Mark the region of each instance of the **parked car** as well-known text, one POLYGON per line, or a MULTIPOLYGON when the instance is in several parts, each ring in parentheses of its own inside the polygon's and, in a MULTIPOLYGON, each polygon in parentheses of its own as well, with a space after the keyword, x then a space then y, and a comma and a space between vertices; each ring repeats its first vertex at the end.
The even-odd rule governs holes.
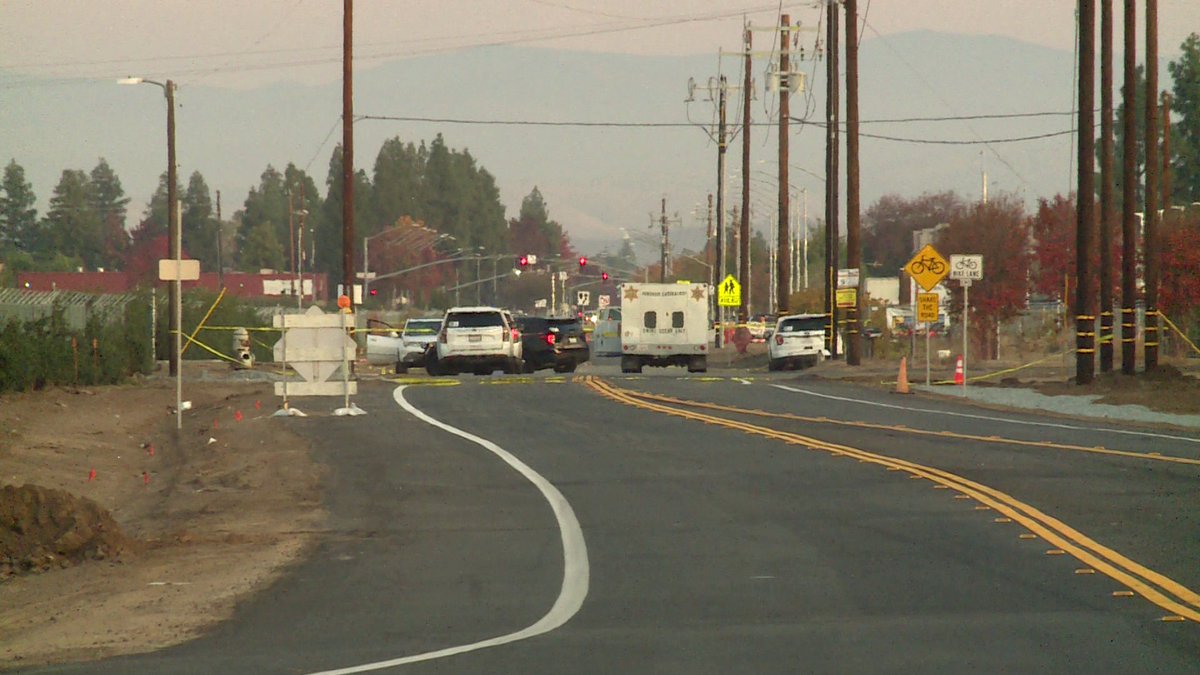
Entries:
POLYGON ((573 372, 578 365, 589 360, 590 352, 580 320, 576 318, 547 318, 524 316, 517 319, 517 324, 520 330, 525 372, 533 372, 541 369, 552 368, 557 372, 573 372))
POLYGON ((400 330, 384 321, 368 318, 367 322, 366 355, 368 363, 372 365, 387 365, 399 363, 404 351, 403 340, 400 335, 400 330))
POLYGON ((797 314, 780 317, 775 325, 772 336, 768 343, 768 369, 774 371, 790 367, 806 368, 816 365, 824 354, 824 345, 826 318, 824 314, 797 314))
POLYGON ((508 373, 520 372, 523 368, 520 334, 508 313, 497 307, 455 307, 448 310, 443 318, 435 348, 430 351, 426 363, 427 372, 432 375, 450 375, 468 371, 481 375, 490 374, 498 369, 508 373))
POLYGON ((397 373, 406 373, 409 367, 424 367, 426 360, 426 354, 430 346, 435 345, 442 321, 439 317, 431 319, 411 319, 407 320, 401 333, 402 351, 395 368, 397 373))

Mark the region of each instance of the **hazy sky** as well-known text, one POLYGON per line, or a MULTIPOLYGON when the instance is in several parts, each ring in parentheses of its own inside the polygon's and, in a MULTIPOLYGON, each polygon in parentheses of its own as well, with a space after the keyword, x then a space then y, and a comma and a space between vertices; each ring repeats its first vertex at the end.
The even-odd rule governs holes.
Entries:
MULTIPOLYGON (((251 86, 281 80, 323 83, 340 77, 343 2, 333 0, 0 0, 0 69, 46 76, 109 78, 132 74, 214 86, 251 86)), ((487 44, 508 44, 640 54, 699 54, 739 48, 739 30, 744 13, 754 25, 771 26, 780 6, 796 20, 814 26, 820 12, 815 3, 718 0, 360 0, 354 3, 356 63, 362 69, 377 61, 487 44)), ((963 33, 994 33, 1064 50, 1073 48, 1073 0, 858 0, 865 19, 864 39, 918 29, 963 33)), ((1159 0, 1161 55, 1171 57, 1188 33, 1200 30, 1200 0, 1159 0)), ((763 33, 758 38, 763 46, 774 36, 763 33)))

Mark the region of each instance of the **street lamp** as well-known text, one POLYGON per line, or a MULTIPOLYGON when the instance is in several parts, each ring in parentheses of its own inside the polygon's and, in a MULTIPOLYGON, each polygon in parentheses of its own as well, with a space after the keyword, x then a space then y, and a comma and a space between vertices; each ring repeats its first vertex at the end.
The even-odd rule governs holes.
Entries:
POLYGON ((166 83, 140 77, 127 77, 116 80, 117 84, 153 84, 160 87, 167 98, 167 228, 172 256, 175 260, 175 279, 170 286, 169 298, 170 310, 170 331, 175 337, 175 347, 169 358, 169 372, 175 379, 175 417, 176 429, 180 428, 184 414, 179 408, 181 396, 180 391, 182 385, 179 374, 179 360, 182 349, 182 340, 180 324, 182 323, 182 309, 180 301, 182 293, 182 282, 180 278, 182 251, 179 216, 179 196, 175 194, 179 184, 179 180, 175 164, 175 83, 168 79, 166 83))

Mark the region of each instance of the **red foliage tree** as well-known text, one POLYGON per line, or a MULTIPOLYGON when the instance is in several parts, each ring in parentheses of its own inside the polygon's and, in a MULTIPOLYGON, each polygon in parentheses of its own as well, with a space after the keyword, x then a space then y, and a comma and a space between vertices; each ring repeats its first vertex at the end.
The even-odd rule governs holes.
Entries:
POLYGON ((1184 331, 1200 323, 1200 212, 1193 210, 1177 218, 1165 218, 1162 234, 1161 282, 1159 292, 1160 309, 1184 331))
MULTIPOLYGON (((950 226, 939 236, 937 248, 945 257, 954 254, 982 254, 984 258, 984 278, 972 285, 969 293, 971 309, 971 332, 974 336, 975 352, 985 358, 994 359, 998 351, 996 329, 1000 322, 1018 315, 1027 305, 1027 281, 1032 259, 1029 243, 1028 221, 1022 203, 1014 197, 1008 196, 968 207, 963 215, 951 221, 950 226)), ((962 313, 962 294, 956 292, 952 310, 962 313)))

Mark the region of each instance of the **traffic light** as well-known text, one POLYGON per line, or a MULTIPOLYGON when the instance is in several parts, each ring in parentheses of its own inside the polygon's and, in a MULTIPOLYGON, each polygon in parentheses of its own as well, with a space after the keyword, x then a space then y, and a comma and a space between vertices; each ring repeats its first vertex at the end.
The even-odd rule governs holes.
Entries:
POLYGON ((609 279, 609 275, 606 271, 601 273, 601 277, 602 281, 606 281, 609 279))
POLYGON ((529 263, 528 255, 523 255, 518 258, 518 264, 519 268, 524 268, 528 267, 529 263))
POLYGON ((587 264, 587 258, 584 256, 580 256, 578 260, 578 263, 581 269, 585 267, 587 264))
POLYGON ((375 288, 371 288, 369 291, 369 295, 372 296, 377 296, 378 292, 379 291, 375 288))

